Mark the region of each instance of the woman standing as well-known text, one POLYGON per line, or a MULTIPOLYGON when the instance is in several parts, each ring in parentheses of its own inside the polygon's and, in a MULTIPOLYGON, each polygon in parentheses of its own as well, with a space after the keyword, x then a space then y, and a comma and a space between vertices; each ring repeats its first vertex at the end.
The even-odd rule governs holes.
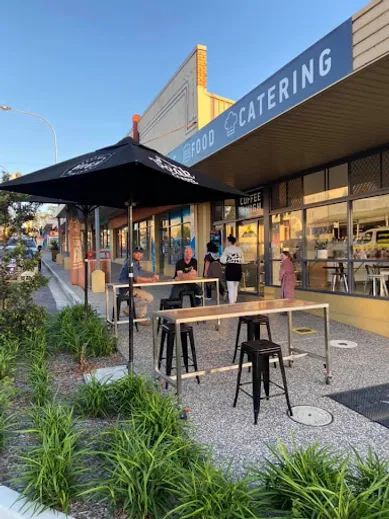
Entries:
POLYGON ((227 285, 229 302, 231 304, 236 303, 238 295, 238 289, 242 274, 243 253, 240 247, 236 246, 236 238, 231 235, 227 239, 227 245, 220 260, 222 264, 226 264, 225 276, 227 285))
POLYGON ((279 280, 281 283, 281 298, 290 299, 294 298, 295 287, 296 281, 295 273, 291 255, 288 251, 283 251, 280 256, 281 262, 279 274, 279 280))
MULTIPOLYGON (((207 245, 207 252, 204 258, 204 266, 203 277, 210 277, 208 274, 210 266, 215 262, 219 261, 218 246, 210 241, 207 245)), ((206 286, 206 300, 212 300, 212 283, 207 283, 206 286)))

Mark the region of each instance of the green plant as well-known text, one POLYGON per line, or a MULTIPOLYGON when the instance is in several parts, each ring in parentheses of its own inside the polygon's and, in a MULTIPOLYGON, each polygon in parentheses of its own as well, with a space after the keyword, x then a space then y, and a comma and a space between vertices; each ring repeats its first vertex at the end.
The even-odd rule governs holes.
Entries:
POLYGON ((79 387, 75 398, 76 402, 76 409, 79 414, 94 418, 100 417, 105 417, 111 414, 113 410, 110 400, 110 393, 112 389, 112 384, 108 381, 102 383, 94 376, 92 376, 89 382, 80 386, 79 387))
POLYGON ((13 386, 13 380, 7 376, 0 381, 0 452, 2 452, 6 445, 7 436, 12 425, 14 425, 14 415, 10 415, 8 412, 11 402, 15 395, 15 390, 13 386))
POLYGON ((354 456, 350 471, 348 478, 349 483, 354 487, 354 493, 357 495, 369 490, 378 482, 386 478, 389 474, 389 459, 384 460, 374 453, 370 447, 366 456, 364 459, 354 448, 354 456))
POLYGON ((1 380, 13 374, 15 368, 15 364, 16 356, 13 352, 5 349, 0 349, 0 380, 1 380))
POLYGON ((87 451, 80 448, 80 439, 84 432, 74 421, 71 409, 55 404, 49 404, 42 407, 34 407, 30 414, 35 427, 25 431, 25 434, 31 434, 38 438, 39 444, 19 459, 22 464, 21 473, 17 480, 24 486, 23 495, 32 501, 35 512, 39 512, 47 507, 58 508, 67 514, 71 500, 77 497, 81 489, 80 477, 87 471, 82 464, 87 451))
POLYGON ((209 458, 191 467, 191 469, 178 485, 178 489, 173 489, 179 503, 165 517, 178 517, 182 519, 190 518, 197 519, 258 519, 258 513, 267 509, 264 501, 259 505, 256 499, 255 492, 250 486, 250 481, 246 478, 236 481, 232 479, 230 470, 225 471, 216 469, 209 458))
POLYGON ((343 468, 345 462, 335 455, 326 447, 320 447, 318 442, 311 446, 298 447, 293 441, 293 449, 289 450, 285 444, 278 442, 275 446, 269 445, 268 447, 274 459, 266 461, 261 469, 254 469, 250 471, 253 477, 261 486, 261 496, 263 487, 274 508, 284 510, 292 510, 295 501, 299 499, 300 488, 309 488, 313 486, 323 487, 332 490, 337 489, 339 474, 343 468))
POLYGON ((143 429, 139 430, 133 425, 127 424, 117 425, 103 435, 103 447, 97 454, 102 458, 106 472, 105 476, 96 481, 94 486, 83 493, 83 495, 97 495, 109 500, 110 504, 117 510, 124 511, 133 519, 162 519, 174 504, 174 491, 186 473, 177 462, 177 457, 182 446, 176 444, 176 440, 165 433, 161 434, 155 442, 143 429))
POLYGON ((41 406, 47 403, 52 397, 52 393, 50 385, 52 381, 52 377, 49 371, 49 367, 47 361, 41 358, 39 358, 31 362, 29 376, 28 380, 30 385, 32 389, 32 393, 34 401, 37 405, 41 406))
POLYGON ((72 353, 79 360, 84 347, 86 350, 86 355, 90 357, 110 356, 116 349, 116 338, 111 335, 104 322, 90 306, 86 314, 83 305, 76 305, 72 307, 68 307, 61 311, 52 323, 50 327, 55 344, 58 350, 72 353))
POLYGON ((59 245, 57 240, 51 240, 50 245, 50 250, 59 250, 59 245))

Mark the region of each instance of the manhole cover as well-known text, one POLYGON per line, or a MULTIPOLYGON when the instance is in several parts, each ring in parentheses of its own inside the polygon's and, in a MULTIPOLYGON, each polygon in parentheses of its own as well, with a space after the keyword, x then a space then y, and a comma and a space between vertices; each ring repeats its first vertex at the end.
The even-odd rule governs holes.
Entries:
POLYGON ((357 343, 352 341, 344 340, 331 340, 329 344, 333 347, 346 349, 350 348, 354 348, 357 347, 357 343))
POLYGON ((332 414, 325 410, 317 407, 309 406, 296 406, 292 408, 293 415, 289 417, 297 423, 309 426, 315 427, 319 427, 329 425, 333 420, 332 414))
POLYGON ((302 335, 318 333, 314 330, 306 327, 300 327, 298 328, 294 328, 293 331, 298 334, 302 335))

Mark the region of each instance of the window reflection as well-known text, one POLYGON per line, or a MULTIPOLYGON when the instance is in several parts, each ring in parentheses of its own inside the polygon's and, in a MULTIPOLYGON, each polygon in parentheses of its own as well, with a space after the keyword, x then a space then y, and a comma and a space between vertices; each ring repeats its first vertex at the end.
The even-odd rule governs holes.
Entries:
POLYGON ((307 273, 307 286, 311 289, 323 290, 337 292, 349 293, 350 289, 350 284, 348 268, 348 264, 345 262, 330 261, 326 262, 320 261, 309 261, 306 263, 307 273))
POLYGON ((306 217, 307 221, 306 226, 306 259, 326 259, 330 258, 337 259, 347 259, 347 204, 345 203, 331 205, 307 209, 306 217))
POLYGON ((294 211, 292 212, 272 215, 271 220, 271 257, 278 260, 282 251, 285 250, 290 252, 295 260, 299 261, 301 257, 301 249, 303 236, 302 221, 302 211, 294 211))
POLYGON ((353 202, 353 255, 354 259, 369 260, 380 260, 389 261, 389 194, 384 196, 374 197, 364 199, 353 202))

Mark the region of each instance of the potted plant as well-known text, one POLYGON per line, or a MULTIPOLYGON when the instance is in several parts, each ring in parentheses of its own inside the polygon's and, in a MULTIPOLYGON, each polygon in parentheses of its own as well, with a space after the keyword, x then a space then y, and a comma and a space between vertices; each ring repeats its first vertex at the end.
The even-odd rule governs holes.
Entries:
POLYGON ((317 240, 316 241, 316 247, 317 259, 328 259, 328 252, 327 245, 327 241, 317 240))
POLYGON ((56 257, 59 252, 59 248, 58 241, 56 240, 51 240, 50 244, 50 248, 52 255, 52 261, 56 262, 56 257))

